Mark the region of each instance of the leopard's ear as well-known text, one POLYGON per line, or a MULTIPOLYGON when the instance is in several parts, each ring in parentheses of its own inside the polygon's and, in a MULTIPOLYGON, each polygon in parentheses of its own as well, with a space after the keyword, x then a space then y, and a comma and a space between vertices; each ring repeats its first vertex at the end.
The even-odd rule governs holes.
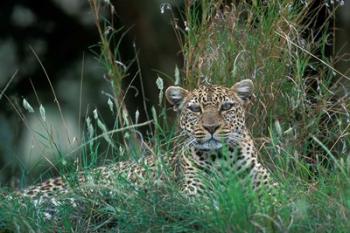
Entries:
POLYGON ((188 93, 188 91, 178 86, 171 86, 166 89, 165 95, 168 101, 171 105, 173 105, 175 111, 177 111, 182 108, 182 106, 186 97, 188 93))
POLYGON ((253 82, 249 79, 245 79, 241 81, 234 84, 231 89, 236 92, 237 96, 241 99, 243 103, 245 103, 249 101, 253 94, 253 91, 254 87, 253 82))

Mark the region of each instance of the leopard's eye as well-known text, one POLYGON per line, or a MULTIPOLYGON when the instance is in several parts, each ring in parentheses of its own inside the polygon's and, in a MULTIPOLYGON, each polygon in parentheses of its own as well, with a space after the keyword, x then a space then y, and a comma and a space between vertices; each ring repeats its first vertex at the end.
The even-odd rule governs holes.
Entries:
POLYGON ((193 112, 201 112, 201 106, 197 104, 192 104, 188 106, 188 110, 189 109, 193 112))
POLYGON ((231 109, 235 104, 236 103, 230 102, 224 102, 221 106, 220 111, 226 111, 231 109))

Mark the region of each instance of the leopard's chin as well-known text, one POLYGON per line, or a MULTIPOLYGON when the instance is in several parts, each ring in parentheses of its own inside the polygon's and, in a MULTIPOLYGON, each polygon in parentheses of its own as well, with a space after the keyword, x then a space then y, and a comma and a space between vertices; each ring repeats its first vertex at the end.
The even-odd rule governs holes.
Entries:
POLYGON ((215 139, 210 139, 204 142, 197 142, 193 143, 193 145, 196 149, 207 150, 218 150, 222 148, 223 147, 223 143, 222 142, 215 139))

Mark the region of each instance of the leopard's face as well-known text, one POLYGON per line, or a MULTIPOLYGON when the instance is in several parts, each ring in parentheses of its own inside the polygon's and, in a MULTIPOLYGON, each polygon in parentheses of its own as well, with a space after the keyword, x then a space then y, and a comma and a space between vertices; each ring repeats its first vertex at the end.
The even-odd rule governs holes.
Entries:
POLYGON ((234 144, 245 132, 245 114, 244 107, 250 97, 253 86, 251 80, 244 80, 229 88, 221 86, 214 86, 208 85, 202 86, 190 92, 178 87, 169 87, 166 93, 167 99, 174 105, 176 109, 180 110, 180 127, 187 136, 187 143, 199 149, 214 150, 220 149, 225 144, 234 144))
POLYGON ((192 145, 201 149, 217 149, 222 147, 223 143, 226 143, 235 139, 241 132, 244 127, 244 109, 235 92, 227 88, 219 86, 203 86, 190 93, 181 111, 180 118, 180 127, 188 135, 192 145))

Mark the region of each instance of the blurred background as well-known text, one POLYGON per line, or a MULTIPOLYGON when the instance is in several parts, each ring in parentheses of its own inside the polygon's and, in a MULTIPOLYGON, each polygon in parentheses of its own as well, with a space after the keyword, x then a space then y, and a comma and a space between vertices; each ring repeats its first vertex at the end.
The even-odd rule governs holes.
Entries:
MULTIPOLYGON (((1 32, 0 37, 0 168, 0 185, 18 186, 18 179, 35 173, 34 164, 42 160, 47 161, 59 151, 66 152, 80 143, 80 137, 86 117, 91 114, 96 107, 108 127, 113 128, 114 118, 109 109, 107 103, 112 90, 110 83, 106 78, 106 70, 97 57, 99 38, 94 18, 88 0, 48 0, 44 1, 4 0, 0 3, 1 32), (33 109, 33 113, 23 107, 23 101, 27 101, 33 109), (41 104, 45 110, 46 124, 43 126, 43 110, 39 111, 41 104), (61 108, 60 112, 51 88, 53 87, 61 108), (61 112, 64 117, 64 124, 62 124, 61 112), (49 143, 55 141, 55 146, 49 143)), ((121 43, 119 49, 122 64, 132 64, 122 86, 127 87, 131 84, 134 88, 128 93, 126 100, 130 113, 140 112, 140 123, 145 119, 143 100, 151 107, 158 104, 158 92, 155 82, 158 75, 166 79, 165 87, 172 82, 168 77, 173 77, 176 65, 181 68, 183 61, 178 41, 171 23, 174 17, 178 19, 179 25, 183 25, 180 17, 182 1, 171 4, 171 11, 163 0, 116 0, 111 2, 115 9, 114 22, 115 28, 122 28, 123 32, 120 37, 121 43), (145 99, 138 91, 142 85, 145 90, 145 99), (139 66, 133 61, 138 54, 139 66)), ((350 29, 350 3, 341 1, 315 1, 313 8, 322 7, 316 22, 310 26, 308 33, 312 33, 332 12, 332 7, 326 8, 333 3, 342 4, 332 18, 334 26, 330 29, 331 37, 328 52, 329 57, 337 56, 343 58, 333 62, 334 66, 344 74, 349 75, 350 29)), ((349 80, 340 77, 339 95, 348 95, 350 84, 349 80)), ((110 18, 110 11, 106 8, 103 14, 106 18, 110 18)))

